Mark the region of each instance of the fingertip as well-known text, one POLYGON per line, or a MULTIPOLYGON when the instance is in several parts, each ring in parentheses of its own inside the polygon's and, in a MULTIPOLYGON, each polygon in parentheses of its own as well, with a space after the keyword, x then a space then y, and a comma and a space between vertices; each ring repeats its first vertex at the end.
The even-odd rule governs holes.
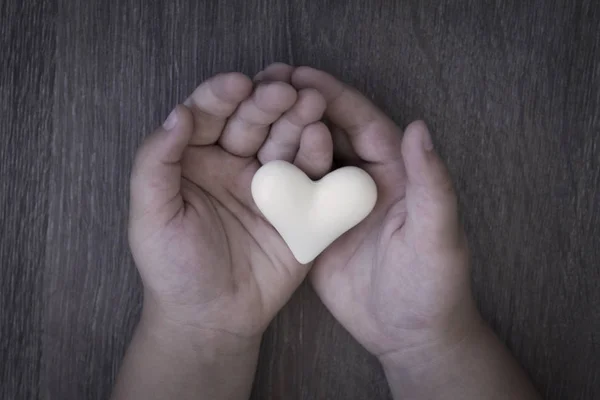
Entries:
POLYGON ((255 94, 257 102, 264 111, 271 112, 277 112, 281 113, 286 111, 293 106, 297 99, 298 95, 297 91, 289 84, 284 82, 279 82, 275 82, 261 83, 256 89, 255 94))
POLYGON ((193 114, 190 108, 189 108, 183 104, 178 104, 174 107, 173 111, 176 112, 178 119, 178 125, 183 124, 184 126, 188 126, 192 124, 193 124, 193 114))
POLYGON ((176 108, 171 111, 171 112, 163 123, 163 128, 167 131, 169 131, 173 129, 177 126, 178 120, 178 115, 177 110, 176 108))
POLYGON ((295 69, 293 74, 292 75, 292 83, 299 83, 312 75, 316 73, 323 72, 312 67, 306 66, 300 66, 295 69))
POLYGON ((178 137, 177 141, 180 142, 180 146, 187 146, 193 132, 194 120, 193 113, 189 108, 182 104, 178 104, 164 122, 162 127, 169 135, 169 137, 178 137))
POLYGON ((292 66, 286 63, 277 61, 268 65, 265 69, 266 70, 280 69, 284 69, 293 68, 292 66))
POLYGON ((422 146, 425 151, 429 151, 433 150, 433 144, 428 126, 423 120, 416 120, 407 126, 406 131, 414 132, 419 136, 422 146))
POLYGON ((297 114, 294 118, 298 121, 291 121, 299 125, 311 123, 320 120, 325 112, 326 108, 326 101, 322 94, 318 90, 310 88, 298 90, 296 103, 294 109, 297 114))
POLYGON ((308 88, 299 90, 299 97, 305 97, 306 101, 310 101, 314 108, 317 109, 322 110, 322 114, 325 111, 327 104, 325 97, 317 89, 311 88, 308 88))
POLYGON ((407 173, 410 179, 419 181, 423 179, 424 169, 427 163, 427 159, 426 152, 433 149, 430 135, 426 123, 419 120, 409 124, 405 130, 402 142, 401 149, 407 173))
POLYGON ((294 163, 310 177, 314 179, 320 178, 330 171, 333 158, 333 143, 331 133, 325 124, 319 121, 306 126, 301 135, 300 146, 294 163))
POLYGON ((221 85, 221 91, 214 93, 220 96, 224 96, 224 100, 233 101, 241 101, 249 96, 253 88, 253 83, 251 79, 244 74, 237 72, 230 72, 228 73, 224 73, 217 75, 215 82, 216 85, 221 85))
MULTIPOLYGON (((233 105, 237 106, 237 104, 248 97, 253 89, 253 83, 248 76, 238 72, 224 72, 211 77, 196 88, 183 104, 189 107, 197 105, 204 111, 220 114, 221 102, 225 105, 233 105), (216 105, 219 110, 213 110, 216 105)), ((224 117, 228 117, 232 111, 226 110, 224 117)))
POLYGON ((293 84, 297 79, 299 79, 305 75, 306 73, 314 70, 314 68, 306 66, 297 66, 292 75, 292 80, 293 84))
POLYGON ((255 82, 261 82, 265 74, 265 73, 264 69, 263 71, 259 71, 253 78, 252 80, 255 82))
POLYGON ((291 82, 294 87, 298 89, 302 89, 305 88, 310 87, 309 83, 311 79, 313 74, 317 72, 314 68, 305 66, 298 66, 293 72, 291 78, 291 82))
POLYGON ((304 144, 310 147, 314 150, 324 153, 332 153, 333 149, 333 143, 331 134, 328 127, 321 121, 317 121, 306 126, 302 133, 302 140, 304 140, 304 144))
POLYGON ((402 154, 409 183, 409 187, 425 189, 429 196, 438 198, 442 201, 447 201, 449 197, 454 197, 454 190, 453 183, 448 170, 444 162, 434 150, 430 133, 426 124, 422 121, 415 121, 406 128, 402 143, 402 154))
POLYGON ((343 88, 342 83, 326 72, 311 67, 301 66, 295 69, 291 77, 291 84, 297 89, 314 88, 318 87, 320 92, 328 102, 335 98, 343 88))
POLYGON ((280 62, 276 62, 269 65, 264 69, 256 74, 253 80, 256 82, 265 81, 275 81, 290 82, 294 67, 288 64, 280 62))
POLYGON ((176 162, 181 159, 183 151, 188 144, 193 131, 193 116, 190 110, 185 105, 178 104, 171 112, 160 127, 147 137, 145 138, 136 155, 136 165, 142 168, 150 167, 156 163, 169 163, 176 162))

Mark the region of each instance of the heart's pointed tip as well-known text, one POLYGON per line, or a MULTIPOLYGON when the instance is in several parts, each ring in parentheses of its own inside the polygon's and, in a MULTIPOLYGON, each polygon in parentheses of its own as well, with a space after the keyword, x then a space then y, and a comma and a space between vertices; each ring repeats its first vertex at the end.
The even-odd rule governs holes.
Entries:
POLYGON ((305 249, 302 250, 298 248, 295 248, 289 247, 292 254, 298 263, 305 265, 309 264, 315 260, 319 255, 322 251, 316 254, 314 253, 314 249, 313 251, 305 249))
POLYGON ((302 265, 307 265, 314 261, 315 258, 316 260, 316 256, 305 257, 301 257, 295 256, 296 260, 302 265))

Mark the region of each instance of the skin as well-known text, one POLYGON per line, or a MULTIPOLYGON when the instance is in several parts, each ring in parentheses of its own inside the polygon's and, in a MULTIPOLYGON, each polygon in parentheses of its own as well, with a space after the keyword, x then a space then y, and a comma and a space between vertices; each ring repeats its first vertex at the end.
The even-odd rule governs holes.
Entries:
POLYGON ((531 399, 538 395, 519 365, 483 321, 476 307, 471 291, 469 253, 466 236, 458 218, 457 199, 449 172, 433 148, 431 136, 424 122, 416 120, 403 133, 393 121, 361 94, 325 72, 306 67, 295 68, 278 63, 261 74, 261 79, 290 82, 297 89, 315 88, 322 93, 327 102, 326 116, 332 123, 335 156, 340 164, 358 165, 372 176, 378 187, 378 203, 369 217, 334 243, 318 257, 310 273, 311 281, 318 295, 337 320, 368 350, 379 358, 385 370, 394 398, 531 399))
POLYGON ((249 397, 260 340, 267 325, 310 271, 310 279, 318 295, 337 320, 382 363, 395 398, 504 398, 529 399, 537 396, 525 374, 480 317, 470 291, 468 244, 458 218, 456 197, 448 171, 435 152, 426 124, 416 121, 403 132, 364 96, 326 73, 311 68, 274 64, 254 77, 258 84, 254 91, 249 79, 239 74, 220 75, 205 82, 176 110, 177 124, 173 127, 171 118, 146 141, 138 153, 132 175, 130 237, 131 248, 145 288, 144 311, 121 370, 113 398, 173 398, 240 399, 249 397), (293 162, 316 180, 330 170, 333 153, 338 164, 357 165, 369 173, 378 185, 378 203, 368 218, 337 240, 310 265, 298 264, 274 229, 261 217, 250 197, 250 180, 261 164, 278 158, 293 162), (331 132, 319 121, 324 114, 332 124, 331 132))
POLYGON ((261 164, 285 152, 296 165, 315 178, 329 171, 332 157, 332 141, 327 128, 319 121, 325 109, 324 98, 314 89, 297 91, 288 84, 280 82, 259 84, 254 90, 252 81, 244 75, 233 73, 216 76, 201 84, 188 99, 174 110, 175 126, 172 117, 144 142, 137 154, 131 178, 130 246, 145 288, 143 315, 122 367, 113 398, 197 398, 198 392, 208 399, 230 399, 245 398, 250 390, 261 337, 268 324, 304 279, 310 266, 298 264, 276 231, 262 217, 253 203, 250 193, 251 179, 261 164), (220 382, 219 376, 233 376, 229 382, 220 382), (291 139, 298 144, 290 151, 291 139), (270 133, 269 145, 262 146, 270 133), (190 370, 197 378, 189 379, 190 370))

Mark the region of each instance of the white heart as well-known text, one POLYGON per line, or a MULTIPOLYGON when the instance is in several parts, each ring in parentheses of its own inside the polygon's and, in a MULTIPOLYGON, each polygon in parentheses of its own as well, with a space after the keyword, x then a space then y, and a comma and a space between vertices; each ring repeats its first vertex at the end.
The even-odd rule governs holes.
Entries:
POLYGON ((354 167, 346 167, 333 171, 315 183, 294 165, 284 161, 272 161, 261 167, 254 175, 251 186, 252 195, 257 206, 264 216, 279 233, 290 249, 296 259, 303 264, 311 262, 336 239, 367 217, 375 205, 377 198, 377 189, 374 181, 364 170, 354 167))

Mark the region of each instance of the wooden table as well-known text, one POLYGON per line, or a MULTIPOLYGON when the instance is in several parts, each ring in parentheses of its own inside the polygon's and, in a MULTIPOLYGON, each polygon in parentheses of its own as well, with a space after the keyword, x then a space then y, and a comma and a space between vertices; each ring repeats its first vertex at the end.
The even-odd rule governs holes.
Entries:
MULTIPOLYGON (((456 180, 463 218, 472 247, 474 288, 483 314, 529 372, 540 390, 550 399, 600 399, 600 51, 600 6, 591 0, 497 1, 224 0, 218 1, 153 0, 41 0, 36 2, 5 0, 0 4, 0 130, 3 143, 0 147, 0 389, 1 399, 106 399, 140 311, 141 289, 126 242, 127 190, 132 157, 138 144, 199 82, 220 71, 235 70, 253 74, 274 60, 323 68, 361 89, 402 125, 421 117, 431 125, 435 142, 456 180)), ((380 367, 332 318, 306 284, 275 319, 265 336, 252 399, 385 399, 390 396, 380 367)))

